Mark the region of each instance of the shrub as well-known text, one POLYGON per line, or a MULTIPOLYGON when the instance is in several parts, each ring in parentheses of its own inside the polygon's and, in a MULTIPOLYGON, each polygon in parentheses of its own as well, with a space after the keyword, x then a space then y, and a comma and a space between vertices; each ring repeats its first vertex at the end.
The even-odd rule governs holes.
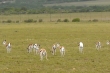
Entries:
POLYGON ((98 22, 98 19, 94 19, 91 21, 95 22, 98 22))
POLYGON ((39 22, 43 22, 43 20, 41 19, 39 19, 39 22))
POLYGON ((58 19, 57 22, 61 22, 61 19, 58 19))
POLYGON ((16 23, 19 23, 19 21, 16 21, 16 23))
POLYGON ((87 20, 90 22, 91 22, 91 20, 87 20))
POLYGON ((32 21, 36 23, 38 21, 36 20, 32 21))
POLYGON ((5 21, 8 23, 9 23, 13 22, 10 20, 5 21))
POLYGON ((80 22, 80 19, 78 18, 76 18, 71 21, 73 22, 80 22))
POLYGON ((2 21, 2 23, 6 23, 6 21, 2 21))
POLYGON ((27 19, 29 20, 24 20, 24 22, 29 23, 33 22, 33 19, 27 19))
POLYGON ((69 20, 67 19, 62 20, 65 22, 69 22, 69 20))

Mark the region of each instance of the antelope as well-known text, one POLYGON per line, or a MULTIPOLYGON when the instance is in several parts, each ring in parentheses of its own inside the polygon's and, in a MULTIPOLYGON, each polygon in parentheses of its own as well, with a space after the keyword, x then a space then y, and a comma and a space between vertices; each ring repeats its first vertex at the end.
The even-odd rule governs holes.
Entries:
POLYGON ((40 60, 42 61, 45 56, 46 60, 48 60, 47 57, 47 53, 45 49, 41 49, 39 50, 40 54, 40 60))
POLYGON ((3 45, 6 45, 6 40, 4 40, 3 43, 3 45))
POLYGON ((40 45, 36 44, 34 44, 33 48, 35 53, 38 54, 39 53, 39 49, 40 45))
POLYGON ((96 48, 97 50, 101 49, 101 42, 98 41, 96 44, 96 48))
POLYGON ((106 44, 109 45, 110 45, 110 41, 107 41, 106 44))
POLYGON ((61 46, 60 45, 58 42, 56 45, 57 48, 61 46))
POLYGON ((52 49, 52 54, 55 55, 56 55, 56 46, 57 45, 53 44, 52 49))
POLYGON ((32 52, 33 46, 33 44, 29 44, 29 46, 27 48, 28 53, 32 52))
POLYGON ((11 49, 11 43, 9 43, 6 45, 7 53, 10 53, 11 49))
POLYGON ((64 46, 60 46, 59 49, 60 49, 60 53, 62 57, 65 55, 65 50, 64 46))
POLYGON ((52 49, 52 54, 55 55, 56 55, 56 49, 60 47, 60 44, 53 44, 52 49))
POLYGON ((83 43, 81 41, 79 44, 79 52, 82 53, 83 53, 83 43))

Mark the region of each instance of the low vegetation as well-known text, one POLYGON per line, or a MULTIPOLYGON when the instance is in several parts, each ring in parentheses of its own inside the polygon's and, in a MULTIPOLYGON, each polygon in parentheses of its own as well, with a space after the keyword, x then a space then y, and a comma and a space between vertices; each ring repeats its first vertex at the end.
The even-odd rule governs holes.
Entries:
POLYGON ((0 20, 1 18, 0 23, 24 23, 22 22, 28 23, 32 23, 47 22, 80 22, 84 21, 89 22, 87 21, 96 22, 104 21, 109 22, 110 20, 110 12, 84 12, 80 13, 64 13, 50 14, 26 14, 12 15, 0 15, 0 20))
POLYGON ((80 18, 76 18, 71 21, 73 22, 80 22, 80 18))

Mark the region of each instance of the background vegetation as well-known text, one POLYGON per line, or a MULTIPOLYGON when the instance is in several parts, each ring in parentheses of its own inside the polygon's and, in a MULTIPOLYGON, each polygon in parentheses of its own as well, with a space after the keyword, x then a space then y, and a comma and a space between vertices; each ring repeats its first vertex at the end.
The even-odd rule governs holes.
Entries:
POLYGON ((55 13, 66 13, 81 12, 109 12, 110 10, 110 0, 44 0, 46 1, 42 0, 16 0, 12 3, 8 3, 10 2, 4 3, 0 3, 0 14, 40 14, 55 13))
POLYGON ((15 22, 20 23, 29 22, 33 23, 44 22, 64 22, 65 18, 66 19, 70 22, 71 22, 75 19, 76 19, 80 22, 83 22, 81 21, 86 22, 91 22, 100 21, 98 22, 102 21, 109 22, 110 20, 110 12, 84 12, 80 13, 63 13, 49 14, 21 14, 13 15, 15 14, 5 15, 0 15, 0 22, 3 23, 7 23, 8 20, 8 22, 11 21, 11 23, 17 23, 15 22))

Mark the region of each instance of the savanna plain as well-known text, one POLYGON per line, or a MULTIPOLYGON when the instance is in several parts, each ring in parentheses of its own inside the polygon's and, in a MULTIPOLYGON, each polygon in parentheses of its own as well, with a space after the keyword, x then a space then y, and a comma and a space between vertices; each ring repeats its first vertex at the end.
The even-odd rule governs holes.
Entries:
POLYGON ((0 23, 0 43, 1 41, 0 50, 0 73, 110 73, 110 67, 109 63, 110 59, 110 46, 107 46, 106 43, 107 40, 110 40, 110 22, 107 17, 107 21, 89 22, 90 21, 72 22, 47 22, 27 23, 0 23), (47 51, 48 55, 48 59, 47 61, 44 57, 43 61, 40 60, 40 56, 32 52, 30 53, 27 52, 27 45, 32 43, 36 43, 40 44, 40 48, 45 48, 47 51), (56 43, 60 43, 60 45, 64 46, 66 51, 66 53, 64 57, 61 57, 60 54, 59 49, 57 49, 56 55, 53 56, 51 52, 50 51, 52 47, 53 43, 54 45, 56 43), (6 47, 2 44, 3 40, 7 40, 7 42, 11 42, 12 46, 11 54, 6 52, 6 47), (78 44, 81 40, 84 44, 84 53, 79 53, 78 46, 78 44), (98 41, 100 41, 102 45, 102 48, 98 51, 97 49, 96 51, 95 43, 98 41))

